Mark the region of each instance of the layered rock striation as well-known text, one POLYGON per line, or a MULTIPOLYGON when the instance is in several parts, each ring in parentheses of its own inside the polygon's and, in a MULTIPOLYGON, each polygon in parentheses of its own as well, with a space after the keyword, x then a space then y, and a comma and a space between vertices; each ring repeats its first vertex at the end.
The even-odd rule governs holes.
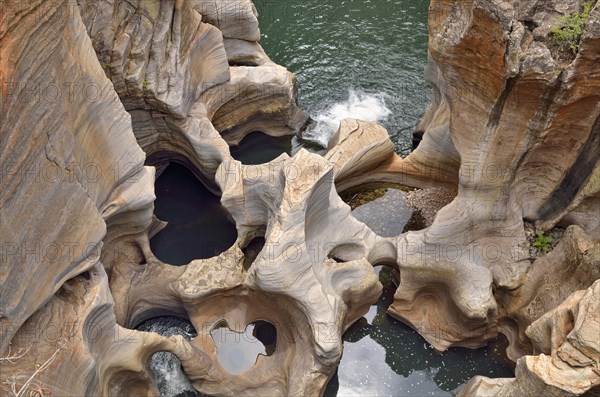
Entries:
MULTIPOLYGON (((433 180, 446 179, 448 173, 455 175, 458 194, 453 202, 438 212, 433 225, 422 231, 408 233, 398 239, 398 264, 402 278, 389 313, 414 327, 439 351, 454 346, 478 347, 501 331, 510 340, 509 357, 518 361, 517 378, 510 390, 472 386, 464 395, 523 395, 529 385, 537 394, 558 395, 579 394, 598 387, 596 338, 586 339, 576 349, 583 354, 582 363, 567 359, 553 362, 558 369, 534 367, 545 359, 538 355, 539 336, 530 335, 534 323, 544 316, 554 319, 557 315, 556 308, 572 294, 590 288, 599 277, 599 217, 600 71, 598 67, 600 24, 600 6, 593 5, 577 54, 565 53, 551 36, 551 28, 559 25, 562 15, 581 11, 584 2, 431 1, 429 22, 429 60, 426 75, 434 86, 433 101, 417 129, 424 133, 419 147, 405 159, 394 162, 401 172, 412 169, 412 164, 423 162, 443 170, 433 180), (566 234, 554 251, 538 259, 530 258, 524 231, 524 221, 534 222, 538 231, 547 231, 556 226, 568 227, 566 234), (589 370, 580 369, 578 387, 569 388, 562 377, 587 365, 589 370)), ((590 334, 600 335, 592 313, 581 314, 581 326, 590 334)), ((567 334, 572 330, 566 325, 562 332, 567 334)))
MULTIPOLYGON (((148 358, 157 351, 174 352, 197 391, 221 395, 319 395, 341 357, 341 335, 378 297, 382 288, 367 257, 381 250, 379 238, 353 217, 334 189, 334 175, 338 170, 327 160, 304 151, 292 158, 282 157, 265 166, 243 166, 231 158, 228 145, 238 143, 246 133, 258 130, 271 135, 294 134, 308 119, 295 105, 295 77, 268 59, 257 42, 259 35, 255 9, 250 1, 194 2, 36 2, 4 4, 0 31, 2 74, 2 188, 1 355, 3 394, 118 395, 157 395, 156 386, 149 370, 148 358), (219 192, 238 226, 238 241, 220 256, 178 267, 160 262, 150 250, 149 238, 165 225, 153 216, 155 168, 144 164, 161 166, 172 161, 185 163, 212 191, 219 192), (277 348, 271 357, 261 357, 252 369, 241 376, 231 375, 220 366, 209 331, 224 319, 235 331, 258 319, 272 322, 278 333, 277 348), (190 319, 200 336, 192 341, 133 330, 143 320, 166 314, 190 319), (267 242, 253 262, 244 257, 243 248, 260 235, 267 242)), ((344 157, 357 160, 357 154, 349 151, 344 157)))
POLYGON ((161 350, 175 353, 196 390, 209 395, 320 395, 342 355, 341 335, 381 294, 381 286, 371 267, 382 264, 398 267, 401 280, 389 313, 413 327, 439 352, 453 346, 479 347, 502 332, 509 340, 508 356, 518 364, 515 379, 474 378, 461 392, 465 395, 577 395, 599 390, 598 281, 600 277, 600 167, 597 159, 600 133, 600 6, 593 7, 577 53, 569 53, 553 42, 550 31, 564 14, 581 10, 582 1, 430 1, 428 76, 434 88, 433 100, 417 128, 423 140, 409 157, 398 158, 384 128, 374 123, 345 119, 323 157, 303 150, 292 157, 283 155, 265 165, 243 165, 232 158, 228 149, 254 130, 274 136, 295 134, 305 126, 308 117, 295 105, 295 76, 269 59, 258 43, 260 36, 254 5, 248 0, 97 1, 77 3, 41 0, 3 3, 0 24, 0 161, 2 168, 0 183, 0 356, 2 393, 73 395, 157 395, 156 385, 147 365, 150 355, 161 350), (237 225, 238 238, 231 248, 215 258, 194 260, 179 268, 160 261, 153 253, 148 240, 165 225, 153 215, 155 172, 173 161, 185 164, 221 201, 237 225), (457 197, 437 213, 429 228, 382 238, 354 218, 338 192, 386 182, 457 190, 457 197), (278 331, 277 349, 241 375, 231 375, 219 363, 209 331, 223 320, 237 332, 256 320, 270 321, 278 331), (169 314, 190 320, 199 335, 192 340, 133 330, 144 320, 169 314), (567 231, 550 253, 531 259, 524 223, 532 221, 540 232, 563 226, 567 231), (246 248, 258 239, 265 243, 251 259, 246 248))

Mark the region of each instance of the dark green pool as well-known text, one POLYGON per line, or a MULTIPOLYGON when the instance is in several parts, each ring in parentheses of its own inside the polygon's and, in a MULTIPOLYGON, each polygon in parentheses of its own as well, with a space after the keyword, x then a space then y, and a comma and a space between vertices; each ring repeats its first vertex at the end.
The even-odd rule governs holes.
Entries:
POLYGON ((430 88, 422 75, 427 58, 427 22, 428 0, 254 0, 258 10, 262 37, 261 44, 273 61, 287 67, 297 75, 299 84, 299 105, 314 118, 335 119, 348 115, 360 118, 369 117, 382 120, 400 154, 407 154, 411 148, 411 132, 425 110, 430 98, 430 88))
POLYGON ((220 203, 220 197, 213 194, 197 179, 191 171, 184 166, 176 163, 171 163, 158 178, 155 183, 155 216, 169 224, 150 240, 151 248, 154 254, 162 261, 172 265, 185 265, 195 259, 203 259, 213 257, 225 251, 232 246, 237 238, 237 230, 228 212, 220 203))
MULTIPOLYGON (((299 83, 299 105, 314 118, 331 122, 344 116, 379 120, 387 129, 400 155, 409 154, 412 142, 412 130, 421 117, 430 100, 430 88, 423 73, 427 58, 427 0, 309 0, 297 1, 275 0, 256 0, 262 36, 261 44, 272 59, 296 73, 299 83)), ((395 291, 390 269, 377 270, 384 285, 384 294, 364 318, 351 327, 344 336, 344 354, 337 372, 327 387, 325 396, 436 396, 453 395, 473 376, 512 377, 514 373, 506 366, 499 346, 475 350, 453 348, 439 356, 413 329, 385 314, 395 291)), ((396 229, 390 224, 384 226, 387 231, 396 229)))

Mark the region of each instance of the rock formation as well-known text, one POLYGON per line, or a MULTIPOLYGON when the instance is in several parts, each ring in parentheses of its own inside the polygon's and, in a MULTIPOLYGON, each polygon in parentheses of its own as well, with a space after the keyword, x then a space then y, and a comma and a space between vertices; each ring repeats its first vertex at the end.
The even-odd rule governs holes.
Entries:
POLYGON ((250 0, 80 1, 40 0, 2 3, 0 25, 0 162, 3 166, 0 181, 0 386, 3 394, 50 391, 55 395, 156 395, 157 389, 148 367, 148 358, 157 351, 174 352, 197 391, 211 395, 320 395, 342 355, 341 335, 378 297, 382 288, 371 266, 384 263, 400 269, 400 284, 389 312, 414 328, 439 351, 455 346, 479 347, 502 332, 509 338, 509 357, 517 362, 516 378, 497 380, 475 377, 463 391, 463 395, 575 395, 599 389, 598 301, 600 272, 600 166, 597 158, 600 135, 600 6, 594 5, 577 54, 565 53, 553 43, 549 32, 563 14, 579 10, 581 0, 549 1, 432 0, 430 7, 430 55, 426 75, 435 88, 432 103, 417 128, 423 135, 418 148, 404 160, 396 155, 385 129, 374 123, 345 119, 323 157, 303 150, 262 165, 243 165, 232 158, 228 149, 253 130, 276 136, 298 133, 308 120, 295 103, 295 76, 269 59, 260 46, 256 10, 250 0), (175 268, 155 258, 148 240, 165 225, 153 215, 155 171, 171 162, 182 162, 220 198, 236 223, 238 241, 223 254, 175 268), (383 239, 353 217, 337 192, 385 182, 458 190, 457 198, 439 211, 430 227, 383 239), (220 366, 209 332, 222 319, 238 332, 255 319, 269 321, 277 328, 277 349, 241 375, 231 375, 220 366), (191 320, 199 335, 192 340, 133 330, 144 320, 167 314, 191 320), (565 226, 566 233, 550 253, 531 259, 523 221, 534 222, 540 231, 565 226), (259 236, 266 242, 255 259, 245 258, 244 249, 259 236))
POLYGON ((597 334, 600 327, 600 280, 598 280, 587 290, 576 291, 555 308, 539 318, 527 328, 527 335, 534 345, 536 355, 528 355, 517 360, 516 378, 508 379, 490 379, 478 376, 472 379, 461 391, 461 395, 494 396, 542 395, 547 396, 574 396, 581 395, 591 390, 597 392, 600 385, 598 365, 600 358, 600 339, 597 334))
MULTIPOLYGON (((306 117, 295 105, 294 75, 269 61, 256 42, 259 34, 252 2, 216 2, 217 9, 204 9, 206 2, 80 2, 42 1, 4 4, 0 33, 2 73, 2 190, 1 354, 3 394, 46 393, 69 395, 156 395, 147 359, 157 350, 175 353, 198 391, 222 395, 288 394, 295 395, 319 394, 341 357, 341 334, 379 297, 381 287, 366 258, 382 250, 380 239, 353 217, 334 189, 335 166, 319 156, 304 151, 291 158, 281 158, 265 166, 243 166, 230 157, 228 146, 255 129, 274 135, 294 133, 306 123, 306 117), (217 257, 175 268, 156 259, 149 248, 149 237, 163 226, 153 215, 154 167, 144 166, 145 161, 158 166, 170 161, 184 162, 211 189, 223 194, 223 202, 236 220, 239 235, 234 247, 217 257), (259 318, 276 325, 279 346, 270 358, 261 357, 251 371, 241 376, 229 375, 217 362, 214 345, 206 333, 223 318, 236 330, 259 318), (132 330, 143 320, 166 313, 191 319, 200 336, 192 341, 132 330), (242 248, 262 234, 268 243, 248 269, 242 248)), ((358 159, 350 150, 343 157, 358 159)))
POLYGON ((295 101, 295 76, 282 67, 271 62, 257 42, 260 37, 254 6, 250 0, 209 2, 199 1, 151 1, 127 2, 87 1, 81 3, 81 14, 99 60, 124 106, 131 116, 134 133, 139 144, 148 156, 150 164, 158 166, 174 159, 189 165, 203 182, 216 191, 214 175, 218 166, 229 154, 227 144, 238 144, 245 135, 256 130, 275 136, 295 134, 306 122, 308 117, 297 108, 295 101))
MULTIPOLYGON (((432 226, 422 231, 409 233, 398 238, 398 264, 402 278, 389 313, 414 327, 439 351, 457 345, 471 347, 480 346, 500 331, 510 339, 509 356, 514 360, 537 353, 533 325, 541 316, 556 317, 555 309, 574 292, 588 289, 599 277, 599 215, 600 71, 598 67, 600 28, 600 6, 593 7, 577 53, 565 55, 551 37, 550 28, 557 25, 562 14, 581 11, 582 2, 450 1, 432 1, 430 5, 429 32, 429 61, 426 74, 434 86, 433 100, 418 128, 425 133, 419 147, 405 159, 395 159, 380 169, 414 175, 415 163, 442 170, 429 180, 457 180, 458 196, 452 203, 439 211, 432 226), (523 229, 524 220, 534 222, 539 230, 548 230, 557 225, 570 228, 555 250, 532 263, 523 229)), ((540 367, 543 356, 518 360, 516 381, 502 391, 484 386, 465 391, 466 395, 494 394, 523 395, 529 385, 533 394, 554 395, 581 394, 599 383, 597 341, 590 338, 576 347, 585 354, 591 369, 572 374, 581 365, 557 352, 564 361, 553 361, 559 370, 540 367), (578 386, 560 385, 567 373, 581 378, 578 386)), ((591 305, 584 305, 587 314, 581 313, 583 333, 600 336, 591 305)))

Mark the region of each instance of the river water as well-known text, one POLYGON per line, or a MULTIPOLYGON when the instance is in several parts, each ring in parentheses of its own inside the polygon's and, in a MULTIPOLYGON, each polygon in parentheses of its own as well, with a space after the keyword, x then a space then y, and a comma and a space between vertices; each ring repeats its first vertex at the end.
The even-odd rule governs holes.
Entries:
MULTIPOLYGON (((299 105, 316 120, 321 122, 325 135, 331 134, 331 125, 345 117, 354 117, 373 121, 378 120, 387 128, 399 154, 408 155, 412 145, 411 131, 424 112, 430 99, 430 87, 422 75, 427 58, 427 20, 428 0, 255 0, 261 31, 261 44, 273 61, 286 67, 297 75, 299 86, 299 105)), ((323 143, 328 137, 318 136, 317 140, 323 143)))
MULTIPOLYGON (((378 266, 376 270, 384 287, 382 297, 343 335, 344 349, 339 368, 325 389, 325 396, 453 396, 472 376, 512 377, 513 373, 507 366, 502 354, 505 347, 497 343, 485 348, 474 350, 455 348, 439 355, 414 330, 386 314, 395 291, 396 270, 378 266)), ((171 221, 171 225, 150 240, 154 252, 162 259, 172 264, 185 264, 195 257, 215 255, 225 250, 235 239, 236 231, 219 202, 183 165, 171 164, 157 180, 157 215, 171 221), (182 201, 185 197, 196 202, 182 201), (212 249, 207 255, 206 248, 212 249)), ((211 331, 221 365, 233 374, 240 374, 252 367, 258 354, 269 356, 276 348, 276 333, 266 324, 253 323, 249 325, 241 336, 227 329, 225 323, 211 331)), ((391 189, 384 196, 356 208, 352 214, 366 222, 374 232, 382 236, 392 236, 400 234, 412 211, 406 204, 403 192, 391 189)), ((176 357, 169 353, 156 353, 150 364, 162 396, 168 397, 196 395, 184 374, 176 357)), ((139 329, 158 332, 164 335, 180 334, 188 338, 195 338, 195 331, 189 322, 172 318, 159 318, 146 321, 139 329)), ((253 250, 262 249, 260 242, 253 250)), ((253 156, 241 152, 241 156, 253 156)))
MULTIPOLYGON (((399 154, 408 155, 412 145, 412 132, 430 101, 430 87, 423 77, 427 58, 427 30, 428 0, 255 0, 261 31, 261 44, 273 61, 286 67, 296 74, 299 83, 298 102, 319 124, 314 140, 324 146, 342 118, 350 117, 379 122, 386 127, 399 154)), ((385 290, 382 296, 366 315, 344 334, 344 353, 338 370, 326 389, 325 396, 442 396, 455 395, 462 385, 477 374, 493 377, 512 377, 513 373, 506 365, 502 353, 503 347, 496 344, 479 350, 451 349, 440 356, 412 329, 387 315, 386 310, 392 302, 395 289, 391 269, 377 268, 385 290)), ((380 235, 399 228, 394 223, 396 212, 381 216, 389 221, 380 224, 380 235)), ((391 210, 383 202, 380 211, 391 210)), ((355 211, 358 217, 364 211, 360 207, 355 211)), ((371 204, 369 213, 378 212, 371 204)))

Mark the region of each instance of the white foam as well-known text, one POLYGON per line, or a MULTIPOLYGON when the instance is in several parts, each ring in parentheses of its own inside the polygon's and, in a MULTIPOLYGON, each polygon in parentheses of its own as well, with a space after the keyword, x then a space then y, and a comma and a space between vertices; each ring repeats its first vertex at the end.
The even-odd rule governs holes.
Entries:
POLYGON ((391 111, 386 105, 384 93, 368 94, 362 91, 350 89, 348 100, 334 104, 312 118, 317 122, 315 126, 308 130, 303 135, 303 139, 317 144, 323 147, 327 147, 330 140, 337 131, 342 120, 348 118, 352 118, 372 122, 385 120, 391 115, 391 111))

